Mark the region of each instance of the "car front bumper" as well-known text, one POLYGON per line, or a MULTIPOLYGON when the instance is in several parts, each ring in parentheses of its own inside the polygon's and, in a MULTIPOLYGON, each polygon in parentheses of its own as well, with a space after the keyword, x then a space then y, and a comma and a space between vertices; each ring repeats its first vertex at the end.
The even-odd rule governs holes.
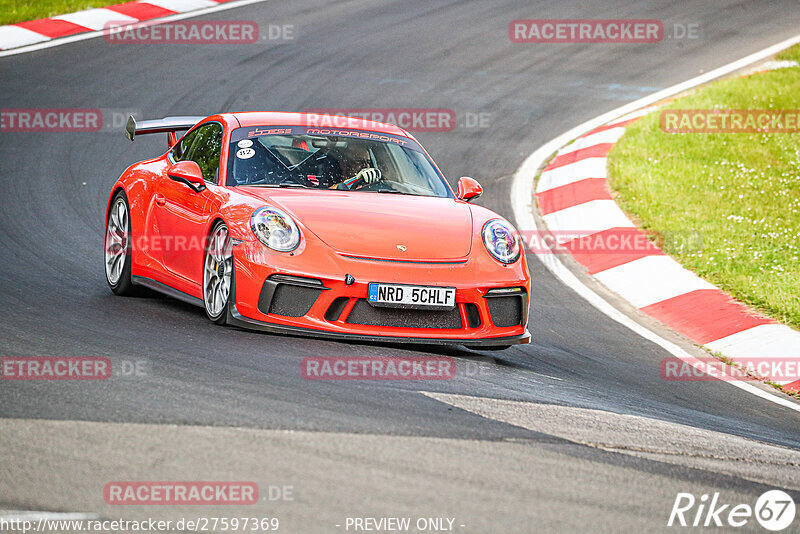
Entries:
POLYGON ((491 259, 470 257, 450 262, 387 261, 345 256, 315 244, 295 255, 274 253, 256 241, 234 247, 235 287, 228 319, 231 324, 245 328, 280 333, 349 340, 400 343, 455 344, 470 346, 501 346, 530 342, 530 334, 526 328, 530 295, 530 278, 523 257, 513 265, 505 267, 491 259), (456 287, 456 307, 448 312, 374 307, 367 302, 368 287, 371 282, 456 287))

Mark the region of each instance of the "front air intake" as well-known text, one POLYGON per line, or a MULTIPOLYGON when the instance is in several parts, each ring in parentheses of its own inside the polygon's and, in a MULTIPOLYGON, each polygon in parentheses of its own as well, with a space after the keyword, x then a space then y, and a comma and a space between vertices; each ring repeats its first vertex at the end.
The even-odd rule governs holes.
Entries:
POLYGON ((459 329, 463 327, 458 307, 447 311, 438 311, 377 307, 372 306, 364 299, 358 299, 347 319, 347 323, 365 325, 410 328, 455 329, 459 329))
POLYGON ((265 282, 261 291, 258 304, 259 310, 263 313, 291 317, 300 317, 307 314, 323 290, 328 290, 320 280, 286 275, 272 275, 265 282))
POLYGON ((494 325, 498 327, 507 327, 523 325, 525 321, 525 315, 527 311, 527 294, 523 288, 515 287, 517 288, 499 288, 488 291, 485 297, 491 318, 494 325))

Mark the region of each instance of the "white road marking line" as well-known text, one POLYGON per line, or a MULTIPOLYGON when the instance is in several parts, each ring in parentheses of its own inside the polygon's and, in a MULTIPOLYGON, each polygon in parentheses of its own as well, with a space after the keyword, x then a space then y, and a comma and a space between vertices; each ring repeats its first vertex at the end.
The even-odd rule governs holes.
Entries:
MULTIPOLYGON (((766 59, 791 46, 800 43, 800 34, 704 74, 635 101, 578 125, 548 142, 528 156, 514 175, 511 191, 511 202, 518 229, 523 232, 537 230, 533 212, 533 180, 538 170, 549 157, 566 144, 598 127, 645 107, 707 82, 736 71, 758 61, 766 59)), ((680 347, 637 323, 614 307, 575 276, 555 254, 536 254, 539 260, 560 280, 601 312, 677 357, 697 367, 698 360, 680 347)), ((745 382, 729 380, 727 383, 763 399, 793 410, 800 412, 800 406, 787 398, 763 390, 745 382)))
POLYGON ((211 0, 141 0, 144 2, 161 7, 165 9, 179 13, 181 13, 193 10, 216 6, 218 3, 211 0))
POLYGON ((609 123, 609 125, 614 124, 621 123, 644 116, 657 109, 661 106, 659 105, 654 105, 639 109, 634 111, 616 119, 609 123))
POLYGON ((772 60, 759 65, 747 70, 742 73, 745 74, 751 74, 755 73, 794 67, 798 66, 798 62, 791 60, 772 60))

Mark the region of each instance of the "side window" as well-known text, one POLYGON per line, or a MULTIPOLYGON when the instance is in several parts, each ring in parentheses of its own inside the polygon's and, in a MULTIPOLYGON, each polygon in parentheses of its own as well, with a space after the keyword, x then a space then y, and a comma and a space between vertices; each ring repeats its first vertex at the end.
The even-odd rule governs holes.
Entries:
POLYGON ((217 123, 210 123, 200 127, 193 133, 195 138, 188 150, 184 155, 183 159, 195 161, 199 166, 202 172, 204 180, 210 182, 216 182, 221 153, 223 133, 221 125, 217 123))
POLYGON ((186 160, 188 152, 197 135, 199 128, 189 133, 179 140, 177 144, 172 149, 171 153, 173 161, 177 162, 186 160))

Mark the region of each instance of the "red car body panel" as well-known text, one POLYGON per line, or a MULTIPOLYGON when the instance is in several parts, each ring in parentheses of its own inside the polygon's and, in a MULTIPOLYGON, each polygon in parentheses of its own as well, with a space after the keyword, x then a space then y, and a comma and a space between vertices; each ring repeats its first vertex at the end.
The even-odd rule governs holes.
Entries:
MULTIPOLYGON (((131 275, 137 279, 153 281, 202 304, 202 272, 206 240, 215 221, 224 220, 231 237, 240 243, 233 247, 234 269, 233 307, 239 325, 284 327, 289 331, 380 339, 467 342, 471 340, 527 342, 527 305, 530 293, 530 277, 523 250, 515 263, 505 265, 494 259, 483 245, 481 231, 486 221, 501 218, 490 210, 453 198, 382 194, 348 191, 225 186, 230 135, 234 129, 245 126, 307 126, 309 118, 301 113, 251 112, 210 116, 199 123, 218 122, 224 129, 218 181, 198 193, 166 176, 171 162, 167 154, 129 166, 113 186, 108 201, 122 188, 129 202, 132 245, 131 275), (463 322, 460 328, 416 327, 358 324, 346 321, 359 300, 366 298, 370 282, 456 287, 456 305, 463 322), (278 315, 259 308, 259 299, 268 277, 277 274, 320 280, 325 287, 305 315, 298 317, 278 315), (277 252, 260 243, 249 226, 252 212, 264 206, 277 207, 293 217, 302 235, 299 247, 288 253, 277 252), (491 289, 522 287, 525 307, 519 325, 495 326, 485 297, 491 289), (340 296, 348 300, 334 320, 326 317, 326 313, 340 296), (476 305, 481 323, 474 327, 469 324, 467 305, 476 305), (344 281, 348 274, 355 280, 351 285, 344 281)), ((397 126, 358 120, 346 127, 413 138, 397 126)))

